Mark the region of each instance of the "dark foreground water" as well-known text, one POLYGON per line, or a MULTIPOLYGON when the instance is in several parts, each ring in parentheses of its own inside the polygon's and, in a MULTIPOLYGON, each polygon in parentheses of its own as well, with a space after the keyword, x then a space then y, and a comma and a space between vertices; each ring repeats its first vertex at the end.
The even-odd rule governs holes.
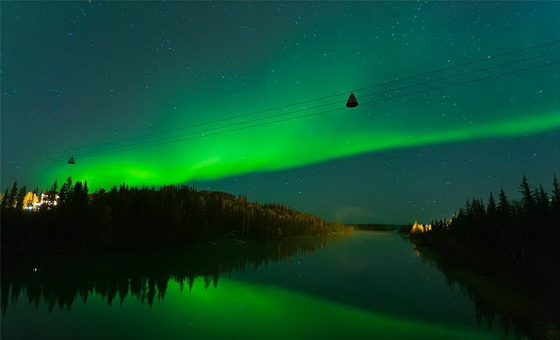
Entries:
POLYGON ((73 256, 69 258, 47 258, 3 263, 1 339, 312 339, 509 339, 501 329, 491 329, 484 325, 478 327, 474 303, 457 287, 450 286, 441 272, 421 259, 411 246, 394 232, 357 232, 353 235, 333 240, 313 238, 255 244, 199 245, 196 249, 136 254, 73 256))

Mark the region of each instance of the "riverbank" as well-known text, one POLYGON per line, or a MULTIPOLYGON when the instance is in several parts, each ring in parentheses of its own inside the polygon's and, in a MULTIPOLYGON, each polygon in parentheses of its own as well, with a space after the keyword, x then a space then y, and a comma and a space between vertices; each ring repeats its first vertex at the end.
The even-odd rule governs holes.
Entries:
POLYGON ((388 224, 353 224, 349 226, 351 226, 359 230, 372 231, 397 231, 406 226, 402 225, 388 224))
POLYGON ((505 329, 512 329, 516 334, 520 334, 536 340, 560 340, 560 322, 558 312, 558 300, 550 296, 543 295, 543 291, 536 291, 532 285, 527 283, 527 279, 514 272, 504 272, 492 274, 487 272, 482 273, 474 268, 454 259, 435 247, 407 234, 402 234, 425 259, 432 262, 440 270, 444 273, 450 285, 458 285, 475 303, 477 310, 477 318, 480 323, 484 322, 488 324, 499 321, 505 329))
POLYGON ((319 217, 292 209, 283 204, 250 202, 243 196, 235 196, 226 192, 200 191, 193 187, 172 185, 159 188, 116 186, 108 191, 100 190, 93 194, 88 194, 87 184, 73 183, 69 177, 58 193, 56 181, 48 197, 35 211, 23 203, 25 190, 21 190, 21 195, 2 200, 1 222, 2 256, 18 253, 48 253, 156 249, 163 249, 199 241, 216 242, 223 240, 236 240, 243 242, 250 240, 267 240, 298 236, 323 235, 350 232, 352 228, 339 223, 328 222, 319 217))
MULTIPOLYGON (((7 245, 2 244, 1 253, 2 260, 14 260, 39 257, 42 256, 80 256, 89 254, 93 255, 101 253, 126 254, 149 254, 153 252, 164 251, 169 251, 189 249, 198 249, 201 247, 215 248, 237 246, 251 246, 273 242, 291 242, 307 238, 311 235, 302 235, 278 237, 266 239, 242 239, 232 238, 231 235, 223 235, 219 237, 208 237, 204 239, 195 239, 186 241, 182 243, 177 243, 166 245, 127 245, 119 247, 99 247, 72 246, 62 243, 50 243, 31 247, 7 245)), ((337 228, 320 235, 313 235, 324 237, 329 239, 341 237, 352 234, 354 230, 352 226, 340 225, 337 224, 337 228)))

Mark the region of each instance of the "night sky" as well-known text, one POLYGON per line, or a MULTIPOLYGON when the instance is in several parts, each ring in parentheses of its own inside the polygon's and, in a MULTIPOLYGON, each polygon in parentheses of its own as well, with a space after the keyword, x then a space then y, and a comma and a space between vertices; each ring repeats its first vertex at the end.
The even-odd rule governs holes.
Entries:
POLYGON ((469 198, 485 198, 502 188, 513 198, 518 197, 518 187, 523 175, 533 184, 550 188, 554 174, 560 174, 560 2, 325 2, 1 2, 1 96, 2 190, 14 183, 47 189, 55 179, 87 180, 91 191, 124 183, 134 185, 192 184, 202 190, 217 190, 247 195, 251 201, 284 203, 296 209, 347 223, 405 223, 450 217, 469 198), (361 104, 355 108, 344 107, 351 90, 361 104), (71 155, 77 160, 75 166, 65 163, 71 155))

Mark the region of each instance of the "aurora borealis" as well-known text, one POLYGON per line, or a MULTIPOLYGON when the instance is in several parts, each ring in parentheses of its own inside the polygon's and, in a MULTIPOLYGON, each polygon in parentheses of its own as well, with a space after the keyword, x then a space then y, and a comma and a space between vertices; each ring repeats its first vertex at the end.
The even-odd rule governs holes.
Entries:
POLYGON ((250 200, 281 202, 328 219, 360 223, 406 223, 415 219, 448 218, 468 197, 483 196, 502 187, 513 196, 523 174, 533 183, 549 186, 554 174, 560 176, 560 26, 560 4, 556 2, 347 2, 91 2, 2 2, 2 190, 16 181, 29 187, 49 187, 55 178, 87 179, 91 189, 120 185, 155 185, 191 183, 200 188, 246 194, 250 200), (355 93, 360 104, 356 109, 343 107, 350 91, 355 93), (65 163, 73 154, 76 165, 65 163))

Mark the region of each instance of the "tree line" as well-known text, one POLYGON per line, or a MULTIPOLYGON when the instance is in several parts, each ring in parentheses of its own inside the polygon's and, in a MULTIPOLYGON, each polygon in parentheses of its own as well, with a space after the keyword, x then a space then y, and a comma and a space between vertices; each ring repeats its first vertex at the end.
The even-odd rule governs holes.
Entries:
POLYGON ((5 194, 2 200, 2 251, 32 251, 98 249, 120 249, 151 248, 183 244, 191 241, 228 239, 249 240, 270 239, 288 236, 321 235, 349 231, 349 227, 336 223, 328 223, 319 217, 296 211, 282 204, 262 204, 248 201, 246 196, 235 196, 225 192, 202 191, 187 185, 167 185, 160 188, 148 187, 131 187, 125 184, 107 190, 101 189, 90 195, 87 182, 73 181, 70 177, 60 186, 56 180, 49 190, 43 193, 37 189, 32 193, 45 198, 37 211, 25 209, 26 188, 14 184, 5 194))
POLYGON ((464 207, 460 208, 450 221, 444 220, 436 220, 431 222, 431 230, 410 235, 411 241, 420 246, 428 246, 437 250, 447 262, 453 263, 490 277, 504 276, 517 280, 513 284, 537 297, 558 313, 560 249, 560 185, 554 175, 551 191, 547 192, 542 185, 533 186, 524 175, 519 186, 520 199, 510 199, 502 188, 496 197, 491 192, 485 204, 482 198, 467 200, 464 207))

